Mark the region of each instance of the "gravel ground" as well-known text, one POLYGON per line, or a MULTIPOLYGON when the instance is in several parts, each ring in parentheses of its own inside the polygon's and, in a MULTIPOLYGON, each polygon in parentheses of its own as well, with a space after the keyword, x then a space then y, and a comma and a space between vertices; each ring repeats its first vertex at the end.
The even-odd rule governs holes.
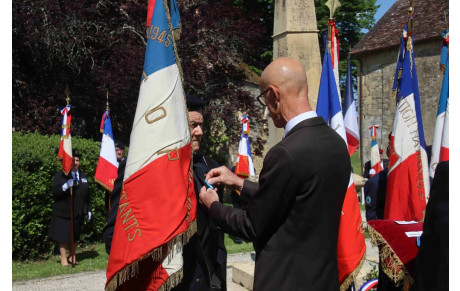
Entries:
MULTIPOLYGON (((104 290, 104 286, 106 281, 106 277, 105 270, 101 271, 91 272, 84 272, 73 275, 67 275, 57 276, 18 282, 13 282, 12 290, 17 291, 27 291, 32 290, 36 291, 41 290, 45 291, 70 290, 78 290, 97 291, 104 290)), ((249 262, 254 260, 254 253, 245 253, 241 254, 232 254, 228 256, 227 277, 227 287, 228 291, 247 291, 247 289, 237 284, 232 281, 232 266, 234 263, 245 262, 249 262)))
MULTIPOLYGON (((17 291, 40 290, 52 291, 59 290, 86 290, 90 291, 97 290, 104 290, 105 280, 106 282, 105 270, 102 271, 78 273, 74 275, 65 275, 17 282, 13 282, 12 286, 12 290, 17 291)), ((234 283, 232 279, 233 264, 254 261, 255 257, 254 252, 250 253, 245 253, 228 255, 227 262, 227 287, 228 291, 247 291, 247 289, 238 284, 234 283)), ((364 283, 363 277, 372 269, 372 265, 378 262, 378 248, 371 246, 370 239, 366 239, 366 243, 367 247, 366 256, 367 259, 362 268, 355 283, 355 287, 358 288, 364 283)), ((361 211, 362 216, 365 218, 364 211, 361 211)))

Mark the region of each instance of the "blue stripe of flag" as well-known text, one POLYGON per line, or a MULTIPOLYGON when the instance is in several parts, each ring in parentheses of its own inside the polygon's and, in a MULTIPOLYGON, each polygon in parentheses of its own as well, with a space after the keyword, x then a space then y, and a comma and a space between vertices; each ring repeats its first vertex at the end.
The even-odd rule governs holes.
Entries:
MULTIPOLYGON (((400 44, 398 57, 397 61, 396 66, 395 76, 393 86, 393 91, 397 90, 398 84, 398 80, 399 80, 398 76, 399 72, 402 67, 404 58, 405 46, 404 33, 403 34, 400 39, 400 44)), ((407 33, 408 28, 407 27, 407 23, 402 31, 407 33)), ((396 96, 396 101, 399 102, 399 95, 396 96)))
MULTIPOLYGON (((147 44, 144 65, 144 73, 148 76, 155 72, 167 67, 176 63, 173 42, 173 36, 169 28, 163 1, 156 1, 150 26, 147 32, 147 44)), ((142 80, 146 77, 143 75, 142 80)))
MULTIPOLYGON (((400 82, 400 87, 401 97, 405 98, 413 93, 414 95, 414 99, 416 115, 420 145, 422 148, 426 149, 425 139, 424 137, 422 117, 420 99, 418 85, 417 73, 416 69, 414 51, 405 50, 404 57, 402 69, 402 74, 400 82), (413 61, 412 68, 411 67, 411 57, 413 61)), ((410 41, 412 42, 412 47, 414 47, 413 40, 411 37, 410 41)))
POLYGON ((318 96, 316 112, 320 116, 327 122, 334 116, 338 113, 341 112, 341 108, 335 80, 334 72, 333 72, 330 54, 326 51, 324 54, 322 71, 318 96))
POLYGON ((113 140, 114 140, 113 135, 111 122, 109 113, 110 112, 106 111, 106 118, 104 124, 104 134, 106 134, 113 140))

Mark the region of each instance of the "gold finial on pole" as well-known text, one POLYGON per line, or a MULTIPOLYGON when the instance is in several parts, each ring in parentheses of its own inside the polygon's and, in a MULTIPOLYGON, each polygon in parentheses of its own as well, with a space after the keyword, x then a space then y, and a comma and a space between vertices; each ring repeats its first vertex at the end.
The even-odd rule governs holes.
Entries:
MULTIPOLYGON (((336 9, 340 7, 341 5, 339 1, 340 0, 328 0, 325 5, 329 8, 330 12, 330 16, 329 21, 334 21, 334 16, 336 9)), ((332 31, 331 25, 329 23, 328 26, 328 50, 330 53, 331 49, 332 31)))
POLYGON ((106 105, 106 110, 109 111, 109 103, 108 99, 109 93, 108 95, 108 90, 107 90, 106 105))
POLYGON ((410 36, 412 34, 413 30, 413 20, 412 16, 414 15, 414 0, 409 0, 410 4, 408 11, 408 36, 410 36))
POLYGON ((340 0, 328 0, 325 5, 329 7, 330 13, 330 19, 334 19, 333 17, 336 10, 336 9, 340 7, 341 5, 339 1, 340 0))
POLYGON ((68 85, 67 83, 65 92, 66 94, 66 98, 67 104, 68 106, 70 102, 70 98, 69 95, 70 91, 68 85))

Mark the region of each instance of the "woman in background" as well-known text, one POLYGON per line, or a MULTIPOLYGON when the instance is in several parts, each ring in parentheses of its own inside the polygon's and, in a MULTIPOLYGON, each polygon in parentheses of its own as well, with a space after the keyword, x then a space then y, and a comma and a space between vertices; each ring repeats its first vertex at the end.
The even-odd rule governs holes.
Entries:
POLYGON ((87 219, 91 220, 91 201, 89 193, 89 185, 86 174, 79 170, 81 155, 77 149, 73 149, 72 153, 73 159, 73 163, 70 171, 67 176, 61 171, 55 174, 53 182, 53 201, 51 221, 49 232, 49 237, 58 243, 60 253, 61 265, 66 266, 70 263, 78 264, 75 258, 75 249, 80 236, 84 216, 87 215, 87 219), (71 204, 70 195, 71 187, 73 196, 73 229, 74 253, 73 257, 67 259, 67 252, 70 248, 71 236, 71 204))

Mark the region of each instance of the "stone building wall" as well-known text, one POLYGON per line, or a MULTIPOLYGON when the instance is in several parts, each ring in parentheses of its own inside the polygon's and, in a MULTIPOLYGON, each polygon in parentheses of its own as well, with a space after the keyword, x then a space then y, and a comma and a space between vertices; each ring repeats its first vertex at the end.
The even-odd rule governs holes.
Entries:
MULTIPOLYGON (((358 95, 359 97, 362 89, 362 106, 361 143, 360 147, 363 153, 363 163, 370 159, 371 140, 368 128, 371 124, 376 124, 380 126, 378 130, 378 138, 379 146, 385 151, 388 144, 388 133, 392 130, 395 110, 395 101, 392 95, 392 88, 394 79, 398 49, 397 47, 383 51, 378 51, 364 55, 359 55, 360 67, 358 70, 362 69, 362 88, 359 87, 359 79, 358 82, 358 95)), ((428 146, 431 145, 433 139, 434 127, 442 83, 443 74, 439 67, 441 39, 434 39, 436 40, 415 43, 415 60, 418 79, 425 139, 428 146)))

